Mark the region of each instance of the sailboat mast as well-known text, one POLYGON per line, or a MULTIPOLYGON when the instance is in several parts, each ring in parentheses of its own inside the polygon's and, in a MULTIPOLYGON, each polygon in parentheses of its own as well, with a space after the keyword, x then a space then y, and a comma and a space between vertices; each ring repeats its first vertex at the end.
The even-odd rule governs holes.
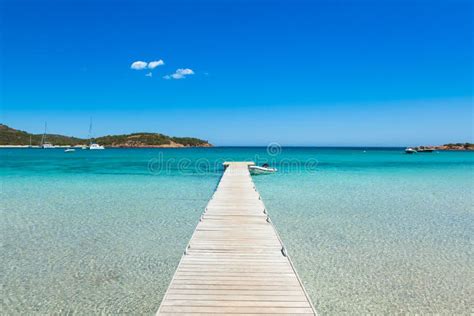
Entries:
POLYGON ((47 124, 47 122, 45 122, 45 126, 43 135, 42 136, 41 143, 41 147, 43 146, 46 140, 47 124))
POLYGON ((89 134, 89 145, 93 144, 92 143, 92 118, 90 118, 89 134))

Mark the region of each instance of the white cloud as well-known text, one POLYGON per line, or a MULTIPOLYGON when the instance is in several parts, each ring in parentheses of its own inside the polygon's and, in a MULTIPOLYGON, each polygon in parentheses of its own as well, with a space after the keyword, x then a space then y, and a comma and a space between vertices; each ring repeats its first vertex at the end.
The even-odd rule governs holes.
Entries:
POLYGON ((166 79, 184 79, 186 76, 195 74, 193 73, 195 72, 191 69, 187 68, 180 68, 176 70, 176 72, 170 75, 167 75, 162 78, 166 79))
POLYGON ((148 68, 151 69, 155 69, 156 67, 164 65, 164 62, 161 58, 160 60, 154 61, 149 62, 148 64, 148 68))
POLYGON ((186 69, 179 69, 175 72, 178 74, 185 75, 190 75, 194 74, 194 71, 188 68, 184 68, 186 69))
POLYGON ((147 77, 152 77, 153 73, 152 75, 152 72, 148 72, 148 73, 144 75, 147 77))
POLYGON ((131 64, 130 68, 136 70, 142 70, 146 68, 148 64, 147 62, 141 61, 136 61, 131 64))

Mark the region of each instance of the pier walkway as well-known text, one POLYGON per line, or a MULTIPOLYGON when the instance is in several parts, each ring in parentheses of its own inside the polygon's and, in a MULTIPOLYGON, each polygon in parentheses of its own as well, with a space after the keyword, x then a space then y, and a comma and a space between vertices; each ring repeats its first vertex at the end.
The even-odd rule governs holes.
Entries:
POLYGON ((223 164, 227 167, 217 188, 193 234, 158 311, 159 315, 239 314, 254 315, 270 314, 315 315, 315 311, 276 231, 266 213, 265 207, 253 183, 248 167, 252 162, 231 162, 223 164))

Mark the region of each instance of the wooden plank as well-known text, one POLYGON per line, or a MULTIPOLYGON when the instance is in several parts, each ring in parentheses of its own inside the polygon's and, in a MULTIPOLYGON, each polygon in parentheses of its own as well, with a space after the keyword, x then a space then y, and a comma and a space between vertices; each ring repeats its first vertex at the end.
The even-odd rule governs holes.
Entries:
POLYGON ((290 315, 311 313, 314 310, 310 307, 258 307, 236 306, 229 307, 195 306, 171 306, 162 304, 159 310, 163 312, 180 313, 191 313, 195 312, 200 313, 228 314, 241 313, 256 313, 279 314, 292 314, 290 315))
POLYGON ((228 267, 227 266, 219 268, 220 267, 207 267, 203 271, 202 266, 191 266, 182 266, 179 272, 184 273, 195 273, 197 272, 201 274, 199 275, 217 273, 239 274, 244 273, 248 275, 259 274, 275 274, 288 273, 287 267, 278 267, 274 268, 270 266, 270 267, 259 268, 249 267, 245 267, 243 268, 238 266, 228 267))
POLYGON ((227 296, 233 299, 235 295, 263 296, 286 296, 290 299, 293 299, 290 297, 295 296, 301 299, 304 294, 301 290, 296 290, 292 291, 284 290, 248 290, 243 289, 237 290, 226 290, 224 295, 221 290, 209 289, 201 289, 198 294, 194 289, 170 289, 168 294, 173 295, 185 294, 192 295, 218 295, 227 296))
POLYGON ((195 306, 218 307, 304 307, 309 308, 310 306, 307 301, 296 301, 287 300, 285 296, 281 297, 275 296, 273 295, 264 297, 246 296, 235 296, 234 298, 224 297, 216 295, 197 295, 191 301, 187 295, 170 295, 170 298, 162 305, 169 306, 195 306))
POLYGON ((199 293, 202 289, 213 290, 224 290, 221 292, 225 295, 227 290, 250 290, 273 291, 278 290, 292 291, 301 290, 301 287, 298 285, 290 285, 286 284, 283 286, 277 285, 269 285, 265 284, 255 285, 251 287, 247 285, 238 285, 234 284, 230 285, 210 285, 188 284, 171 284, 169 289, 192 289, 199 293))
POLYGON ((173 283, 177 285, 246 285, 251 286, 256 285, 254 286, 265 285, 273 285, 277 286, 282 285, 291 285, 296 286, 299 284, 296 279, 294 281, 290 280, 238 280, 240 279, 232 280, 214 280, 210 279, 202 280, 191 280, 173 279, 173 283))
MULTIPOLYGON (((195 313, 197 312, 187 313, 183 312, 177 313, 169 312, 171 313, 165 312, 160 312, 160 315, 165 316, 178 316, 176 315, 183 316, 208 316, 211 314, 207 313, 195 313)), ((233 313, 230 315, 236 316, 240 315, 251 316, 271 316, 274 314, 258 313, 240 313, 236 312, 238 313, 233 313)), ((313 312, 309 313, 306 313, 298 314, 298 316, 314 316, 313 312)))
POLYGON ((289 283, 294 282, 298 282, 295 276, 290 274, 290 276, 282 275, 280 276, 276 275, 264 276, 246 275, 243 272, 240 276, 220 275, 222 276, 204 275, 200 276, 192 275, 193 276, 179 274, 175 278, 176 281, 190 282, 199 281, 207 282, 212 281, 212 282, 231 281, 250 283, 254 283, 255 282, 260 283, 265 282, 266 285, 270 282, 285 282, 289 283))
POLYGON ((180 262, 157 313, 163 315, 235 314, 260 315, 290 314, 295 315, 315 315, 315 311, 291 262, 282 251, 283 246, 271 222, 267 220, 268 215, 264 212, 265 207, 254 185, 248 169, 252 162, 228 162, 223 176, 198 225, 180 262))

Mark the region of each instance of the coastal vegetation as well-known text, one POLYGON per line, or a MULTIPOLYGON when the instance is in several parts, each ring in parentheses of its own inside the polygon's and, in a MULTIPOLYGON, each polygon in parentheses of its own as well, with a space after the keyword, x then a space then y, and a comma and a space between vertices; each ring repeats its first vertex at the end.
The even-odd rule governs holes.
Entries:
MULTIPOLYGON (((208 141, 190 137, 173 137, 157 133, 132 133, 134 134, 114 135, 109 135, 92 139, 92 141, 108 147, 195 147, 211 147, 208 141)), ((43 134, 33 134, 12 128, 4 124, 0 124, 0 145, 7 146, 29 146, 27 145, 37 146, 41 145, 43 134)), ((55 134, 46 134, 46 140, 53 145, 62 146, 72 146, 87 145, 91 140, 55 134)))
POLYGON ((94 141, 102 145, 110 147, 209 147, 211 146, 207 141, 196 138, 188 137, 172 137, 157 133, 132 133, 134 134, 114 135, 110 135, 96 138, 94 141))
MULTIPOLYGON (((14 146, 30 145, 30 140, 32 146, 40 146, 43 134, 33 134, 23 131, 14 129, 4 124, 0 124, 0 145, 16 145, 14 146)), ((47 134, 47 139, 50 143, 61 146, 70 145, 74 145, 87 144, 86 140, 74 137, 52 134, 47 134)))

